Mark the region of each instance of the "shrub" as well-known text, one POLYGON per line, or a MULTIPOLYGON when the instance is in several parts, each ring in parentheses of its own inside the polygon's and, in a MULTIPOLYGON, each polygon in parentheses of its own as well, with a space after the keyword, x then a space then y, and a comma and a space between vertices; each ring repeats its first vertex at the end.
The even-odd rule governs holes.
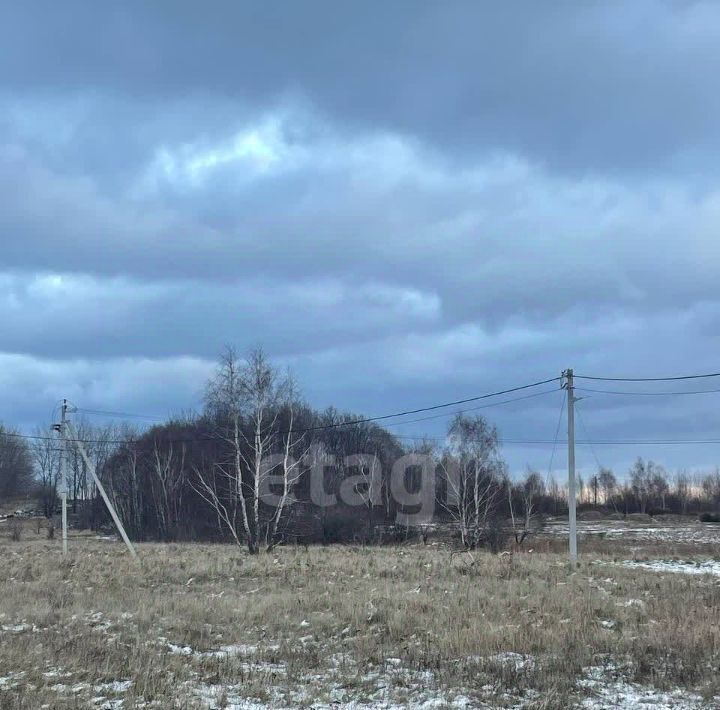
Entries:
POLYGON ((488 522, 483 535, 483 543, 493 554, 497 554, 506 548, 509 532, 504 522, 499 518, 493 516, 488 522))
POLYGON ((712 513, 707 512, 700 514, 699 519, 700 522, 709 523, 720 523, 720 513, 712 513))

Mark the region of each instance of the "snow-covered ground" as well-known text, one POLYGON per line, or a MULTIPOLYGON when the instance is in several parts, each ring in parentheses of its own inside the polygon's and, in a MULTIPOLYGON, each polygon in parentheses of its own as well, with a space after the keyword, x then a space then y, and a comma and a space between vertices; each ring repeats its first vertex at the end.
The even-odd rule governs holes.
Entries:
MULTIPOLYGON (((212 685, 204 683, 189 686, 188 691, 208 710, 259 710, 263 708, 287 709, 306 705, 316 710, 328 710, 341 707, 350 710, 395 710, 410 707, 428 710, 439 708, 507 708, 519 710, 537 706, 542 700, 538 691, 514 692, 510 689, 500 693, 495 685, 488 685, 474 691, 443 689, 432 671, 405 668, 400 658, 386 658, 383 667, 369 668, 349 687, 346 678, 336 672, 341 664, 348 664, 347 657, 330 657, 330 668, 295 679, 304 689, 289 691, 286 684, 287 670, 282 664, 248 660, 253 670, 267 672, 267 698, 263 700, 245 697, 241 685, 212 685), (318 689, 323 689, 327 700, 310 700, 318 689), (363 697, 358 699, 356 691, 359 683, 363 689, 363 697)), ((661 710, 700 710, 718 706, 719 697, 707 704, 699 695, 680 690, 665 691, 629 680, 629 669, 607 663, 586 668, 577 683, 577 699, 573 706, 587 710, 635 710, 641 707, 652 707, 661 710)), ((508 651, 486 657, 472 657, 472 662, 496 664, 522 674, 538 668, 540 661, 533 656, 508 651)), ((192 656, 199 659, 213 657, 226 652, 222 649, 204 652, 169 644, 171 652, 192 656)), ((239 646, 226 649, 241 656, 251 655, 255 649, 249 646, 239 646)))
MULTIPOLYGON (((106 602, 104 585, 94 597, 94 577, 72 587, 87 600, 66 611, 62 617, 64 632, 84 641, 86 650, 73 656, 28 655, 58 633, 57 616, 40 613, 25 603, 25 591, 0 612, 0 662, 10 657, 6 649, 16 647, 12 662, 0 663, 0 706, 13 707, 22 696, 32 697, 32 708, 85 707, 106 710, 176 706, 213 709, 297 708, 369 710, 384 708, 537 708, 562 697, 565 706, 593 710, 646 707, 695 709, 720 707, 720 698, 707 702, 696 693, 714 693, 718 654, 715 634, 699 648, 691 666, 698 674, 683 676, 684 670, 667 664, 664 654, 680 639, 685 632, 685 608, 695 603, 706 628, 714 629, 714 598, 709 592, 720 574, 720 560, 686 561, 696 553, 669 546, 655 550, 620 554, 583 560, 581 567, 568 571, 564 556, 520 555, 483 557, 466 585, 464 575, 446 575, 449 560, 437 550, 373 551, 373 565, 381 554, 391 555, 384 562, 396 579, 378 592, 378 576, 369 571, 357 574, 358 552, 331 551, 334 566, 339 555, 352 581, 347 590, 370 580, 352 608, 334 604, 335 567, 329 565, 320 603, 306 599, 298 612, 275 626, 272 616, 260 616, 253 625, 235 624, 266 580, 255 573, 237 583, 236 565, 207 569, 196 560, 192 571, 171 569, 148 593, 147 599, 167 599, 151 616, 138 606, 123 578, 115 584, 115 602, 99 609, 92 600, 106 602), (402 634, 402 644, 388 641, 394 611, 412 602, 414 619, 425 613, 423 629, 433 629, 433 635, 402 634), (483 621, 468 634, 469 617, 449 615, 432 627, 460 588, 458 609, 472 608, 483 621), (128 664, 124 650, 137 644, 143 663, 128 664), (164 671, 148 682, 143 670, 151 661, 164 671), (582 653, 566 652, 565 640, 583 639, 582 653), (488 592, 467 606, 472 592, 485 581, 488 592), (112 665, 96 652, 105 646, 117 653, 112 665), (381 616, 381 599, 390 599, 396 585, 401 590, 381 616), (85 664, 91 653, 104 660, 94 671, 85 664), (659 594, 664 599, 684 599, 684 604, 656 604, 659 594), (645 650, 644 635, 653 636, 657 649, 645 650), (408 572, 396 573, 398 564, 406 564, 408 572), (492 640, 481 638, 487 624, 492 640), (443 645, 448 627, 454 635, 443 645)), ((278 566, 272 557, 240 562, 270 576, 278 566)), ((289 585, 283 604, 294 607, 299 590, 289 585)), ((287 551, 287 571, 307 559, 287 551)), ((30 578, 22 583, 43 595, 45 586, 30 578)), ((20 579, 25 567, 17 564, 5 580, 20 579)), ((303 577, 286 577, 308 584, 316 571, 303 577)), ((713 552, 705 547, 697 552, 699 560, 713 552)), ((319 553, 312 553, 315 566, 324 562, 319 553)), ((675 530, 664 525, 652 531, 675 530)))
POLYGON ((716 576, 720 576, 720 561, 714 560, 709 560, 698 562, 690 561, 668 560, 659 560, 637 561, 629 560, 621 563, 626 567, 646 569, 658 572, 666 572, 695 575, 702 575, 706 574, 716 576))
POLYGON ((586 677, 578 683, 578 686, 592 694, 581 702, 580 707, 590 710, 637 710, 637 708, 653 708, 657 710, 697 710, 701 708, 717 707, 716 703, 710 704, 704 703, 700 696, 679 690, 665 692, 646 685, 629 682, 620 675, 614 666, 594 666, 585 670, 586 677))
MULTIPOLYGON (((267 661, 279 649, 277 645, 237 644, 199 650, 185 644, 176 644, 161 636, 157 640, 158 645, 171 654, 185 657, 198 668, 207 663, 228 660, 247 677, 262 678, 262 697, 255 697, 242 682, 230 684, 212 684, 202 680, 184 682, 189 697, 204 710, 258 710, 265 708, 311 707, 317 710, 344 708, 351 710, 393 710, 410 707, 426 710, 441 708, 510 708, 517 710, 536 707, 543 702, 537 690, 515 691, 511 688, 499 688, 495 682, 471 688, 448 688, 432 670, 406 667, 401 658, 389 657, 381 664, 359 669, 348 654, 332 654, 326 660, 325 666, 306 673, 291 669, 283 660, 267 661)), ((629 709, 652 707, 661 710, 698 710, 720 706, 720 697, 708 703, 698 695, 682 690, 664 690, 631 681, 631 669, 600 658, 600 664, 586 668, 577 681, 574 707, 590 710, 629 709)), ((103 710, 118 710, 131 707, 124 696, 133 688, 133 680, 123 679, 102 683, 80 682, 62 667, 52 667, 42 674, 51 690, 70 703, 89 696, 89 706, 103 710)), ((478 673, 499 667, 520 675, 542 671, 544 658, 508 651, 491 655, 460 659, 477 665, 478 673)), ((0 675, 0 689, 9 689, 28 682, 27 673, 21 672, 0 675)), ((8 633, 32 633, 32 626, 17 632, 14 627, 8 633)), ((644 605, 643 601, 630 599, 624 605, 644 605)), ((678 571, 680 563, 668 563, 669 571, 678 571)), ((157 702, 133 707, 162 707, 157 702)), ((613 624, 606 620, 599 623, 612 630, 613 624)), ((650 563, 637 563, 644 568, 655 569, 650 563)), ((98 619, 97 613, 87 618, 98 619)))
MULTIPOLYGON (((328 710, 341 707, 350 710, 394 710, 410 707, 426 710, 438 708, 506 708, 520 710, 537 706, 543 700, 535 690, 522 694, 504 693, 501 697, 486 701, 460 693, 450 694, 429 688, 428 684, 432 685, 432 672, 414 673, 398 668, 398 674, 403 673, 408 684, 402 698, 394 698, 388 690, 390 677, 377 673, 368 672, 366 680, 369 684, 366 697, 362 699, 349 699, 339 684, 332 688, 328 702, 315 702, 310 706, 315 710, 328 710)), ((658 710, 699 710, 718 707, 719 697, 707 703, 698 695, 681 690, 663 691, 652 686, 632 682, 624 677, 613 665, 585 668, 584 677, 577 682, 578 697, 574 707, 590 710, 635 710, 646 707, 658 710)), ((296 706, 277 697, 274 701, 261 701, 241 697, 233 687, 201 684, 193 689, 195 695, 207 710, 259 710, 267 707, 288 709, 296 706)), ((508 653, 499 655, 510 663, 515 663, 517 654, 508 653)), ((522 664, 528 664, 528 657, 521 657, 522 664)), ((488 692, 493 691, 492 686, 487 686, 488 692)), ((296 701, 301 701, 301 696, 295 696, 296 701)))
MULTIPOLYGON (((610 520, 606 521, 577 521, 578 536, 593 536, 611 539, 625 539, 638 542, 659 543, 720 544, 720 524, 691 522, 674 525, 670 525, 659 523, 643 523, 610 520)), ((569 534, 568 523, 564 521, 550 521, 543 528, 539 535, 560 536, 564 537, 569 534)))

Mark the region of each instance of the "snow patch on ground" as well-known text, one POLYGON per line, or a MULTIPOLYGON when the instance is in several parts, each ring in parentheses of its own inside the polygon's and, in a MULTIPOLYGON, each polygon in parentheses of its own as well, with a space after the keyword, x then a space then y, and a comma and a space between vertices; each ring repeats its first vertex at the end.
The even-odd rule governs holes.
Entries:
MULTIPOLYGON (((207 658, 219 658, 235 656, 251 656, 258 653, 260 649, 257 645, 249 644, 241 644, 223 645, 218 648, 205 651, 194 650, 191 646, 174 644, 166 641, 167 648, 172 654, 184 656, 191 656, 198 659, 207 658)), ((270 645, 263 648, 269 651, 278 650, 279 645, 270 645)))
POLYGON ((99 693, 107 692, 118 693, 126 693, 133 685, 133 680, 123 680, 121 681, 113 681, 106 683, 99 684, 94 687, 94 692, 99 693))
POLYGON ((222 708, 225 710, 260 710, 268 707, 268 704, 235 696, 227 686, 202 684, 194 689, 195 694, 203 704, 203 706, 211 710, 218 708, 222 708))
MULTIPOLYGON (((497 686, 491 684, 480 688, 480 697, 472 698, 460 689, 449 693, 437 684, 433 671, 411 669, 403 666, 400 658, 390 657, 383 665, 364 670, 350 686, 339 681, 334 670, 338 664, 331 662, 331 668, 304 675, 295 688, 269 683, 264 687, 269 696, 264 699, 245 697, 240 685, 193 685, 190 689, 206 710, 224 708, 231 710, 258 710, 262 708, 285 708, 311 706, 315 710, 329 710, 340 706, 349 710, 397 710, 408 707, 430 710, 445 708, 505 707, 519 710, 540 699, 537 691, 529 690, 523 693, 508 691, 499 695, 497 686), (363 697, 359 700, 354 692, 363 686, 363 697), (319 689, 326 699, 318 703, 316 693, 319 689)), ((641 707, 652 707, 661 710, 698 710, 708 707, 699 695, 680 690, 665 691, 627 680, 627 670, 611 664, 586 668, 583 677, 577 682, 577 690, 581 696, 573 706, 591 710, 629 710, 641 707)), ((535 657, 508 651, 489 656, 472 657, 479 662, 491 662, 520 671, 536 669, 538 661, 535 657)))
POLYGON ((590 710, 633 710, 643 707, 654 708, 658 710, 696 710, 707 707, 700 696, 680 690, 664 692, 649 686, 628 682, 622 678, 614 677, 615 671, 613 667, 594 666, 585 670, 586 678, 577 683, 580 688, 592 694, 581 702, 580 707, 590 710))
POLYGON ((632 598, 634 599, 629 599, 622 602, 616 602, 616 606, 627 608, 635 608, 642 612, 646 611, 646 603, 642 600, 632 598))
POLYGON ((70 686, 70 685, 60 683, 50 686, 50 690, 60 693, 70 693, 75 694, 80 693, 90 688, 90 684, 81 682, 70 686))
POLYGON ((3 632, 14 633, 19 633, 27 631, 35 631, 38 629, 34 626, 26 623, 21 623, 14 625, 3 625, 0 627, 3 632))
MULTIPOLYGON (((109 700, 102 696, 101 697, 92 698, 91 702, 99 706, 99 710, 120 710, 124 705, 124 699, 117 699, 109 700)), ((141 705, 137 707, 143 707, 141 705)))
POLYGON ((189 646, 181 646, 171 643, 167 643, 167 646, 171 654, 186 656, 192 656, 194 653, 193 649, 189 646))
POLYGON ((6 676, 0 676, 0 689, 11 689, 17 686, 19 680, 24 676, 24 672, 15 673, 11 672, 6 676))
POLYGON ((513 667, 517 671, 530 670, 534 668, 536 664, 534 657, 513 652, 503 652, 487 658, 487 660, 506 666, 513 667))
POLYGON ((625 567, 645 569, 658 572, 667 572, 684 574, 699 575, 706 574, 716 576, 720 576, 720 561, 714 560, 709 560, 701 562, 670 560, 661 560, 633 561, 629 560, 622 563, 625 567))
POLYGON ((221 646, 216 650, 211 650, 202 652, 194 650, 193 655, 200 658, 213 657, 249 656, 257 653, 258 647, 254 645, 244 644, 236 644, 221 646))
MULTIPOLYGON (((692 523, 673 525, 662 525, 658 523, 639 524, 632 521, 600 521, 594 522, 578 521, 577 526, 578 536, 599 537, 610 539, 626 539, 637 542, 652 543, 720 544, 720 524, 692 523)), ((542 536, 556 536, 565 537, 570 533, 567 522, 560 522, 550 522, 538 533, 542 536)))
POLYGON ((245 697, 240 685, 217 685, 199 684, 192 687, 191 691, 208 710, 223 708, 229 710, 258 710, 262 708, 284 708, 311 707, 315 710, 328 710, 339 707, 349 710, 395 710, 410 707, 428 710, 439 708, 476 708, 479 704, 460 692, 448 693, 438 688, 432 672, 409 669, 402 666, 399 658, 389 658, 383 666, 366 670, 349 685, 337 676, 336 667, 320 670, 297 679, 297 685, 289 687, 283 682, 276 686, 269 682, 264 688, 269 697, 263 700, 245 697), (363 688, 361 700, 357 698, 358 683, 363 688), (318 701, 318 695, 326 695, 328 701, 318 701))

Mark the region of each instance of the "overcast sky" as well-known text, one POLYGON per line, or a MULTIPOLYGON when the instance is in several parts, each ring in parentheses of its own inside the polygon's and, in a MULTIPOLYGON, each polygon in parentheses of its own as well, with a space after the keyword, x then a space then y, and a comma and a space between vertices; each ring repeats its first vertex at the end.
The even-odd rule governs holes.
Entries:
MULTIPOLYGON (((163 415, 199 407, 203 384, 222 345, 263 345, 276 362, 293 367, 308 402, 372 415, 459 399, 558 375, 566 366, 589 375, 647 376, 720 371, 720 90, 720 7, 714 2, 636 0, 632 2, 314 2, 34 2, 4 3, 0 22, 0 421, 25 431, 48 421, 58 400, 66 396, 81 407, 163 415)), ((582 393, 583 438, 720 438, 720 393, 681 397, 638 397, 582 393)), ((553 439, 563 396, 558 392, 483 411, 508 439, 553 439)), ((720 445, 597 447, 597 458, 621 472, 639 454, 672 468, 720 464, 720 445)), ((507 445, 505 455, 516 472, 528 465, 548 471, 551 446, 507 445)), ((447 421, 441 418, 392 427, 403 435, 440 435, 447 421)), ((582 472, 597 466, 588 446, 577 454, 582 472)), ((672 386, 606 385, 604 389, 669 390, 672 386)), ((686 390, 720 387, 717 379, 687 384, 686 390)), ((553 465, 561 474, 566 454, 560 449, 553 465)))

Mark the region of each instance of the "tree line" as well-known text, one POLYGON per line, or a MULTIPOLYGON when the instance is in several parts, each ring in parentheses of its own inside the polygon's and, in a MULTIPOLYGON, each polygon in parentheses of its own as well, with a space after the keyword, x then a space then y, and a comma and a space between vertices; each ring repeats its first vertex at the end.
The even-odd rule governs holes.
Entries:
MULTIPOLYGON (((129 534, 134 540, 185 541, 213 540, 236 543, 255 553, 285 542, 391 541, 414 531, 446 526, 464 547, 501 547, 510 537, 520 544, 539 519, 567 513, 567 489, 553 478, 528 468, 524 476, 511 478, 501 452, 497 429, 482 416, 454 415, 442 446, 433 441, 417 441, 408 446, 379 424, 332 408, 317 412, 303 401, 292 376, 275 368, 261 349, 241 357, 230 347, 222 355, 206 388, 203 411, 142 430, 123 424, 98 427, 81 420, 74 425, 129 534)), ((720 509, 720 469, 697 477, 681 471, 672 476, 659 464, 638 459, 623 483, 606 467, 578 482, 579 506, 618 514, 663 513, 695 514, 720 509)), ((60 443, 39 429, 37 439, 27 440, 0 426, 0 495, 2 499, 33 495, 42 513, 51 518, 57 511, 60 464, 60 443)), ((77 447, 69 445, 66 460, 69 506, 75 525, 97 529, 108 524, 108 517, 77 447)))

